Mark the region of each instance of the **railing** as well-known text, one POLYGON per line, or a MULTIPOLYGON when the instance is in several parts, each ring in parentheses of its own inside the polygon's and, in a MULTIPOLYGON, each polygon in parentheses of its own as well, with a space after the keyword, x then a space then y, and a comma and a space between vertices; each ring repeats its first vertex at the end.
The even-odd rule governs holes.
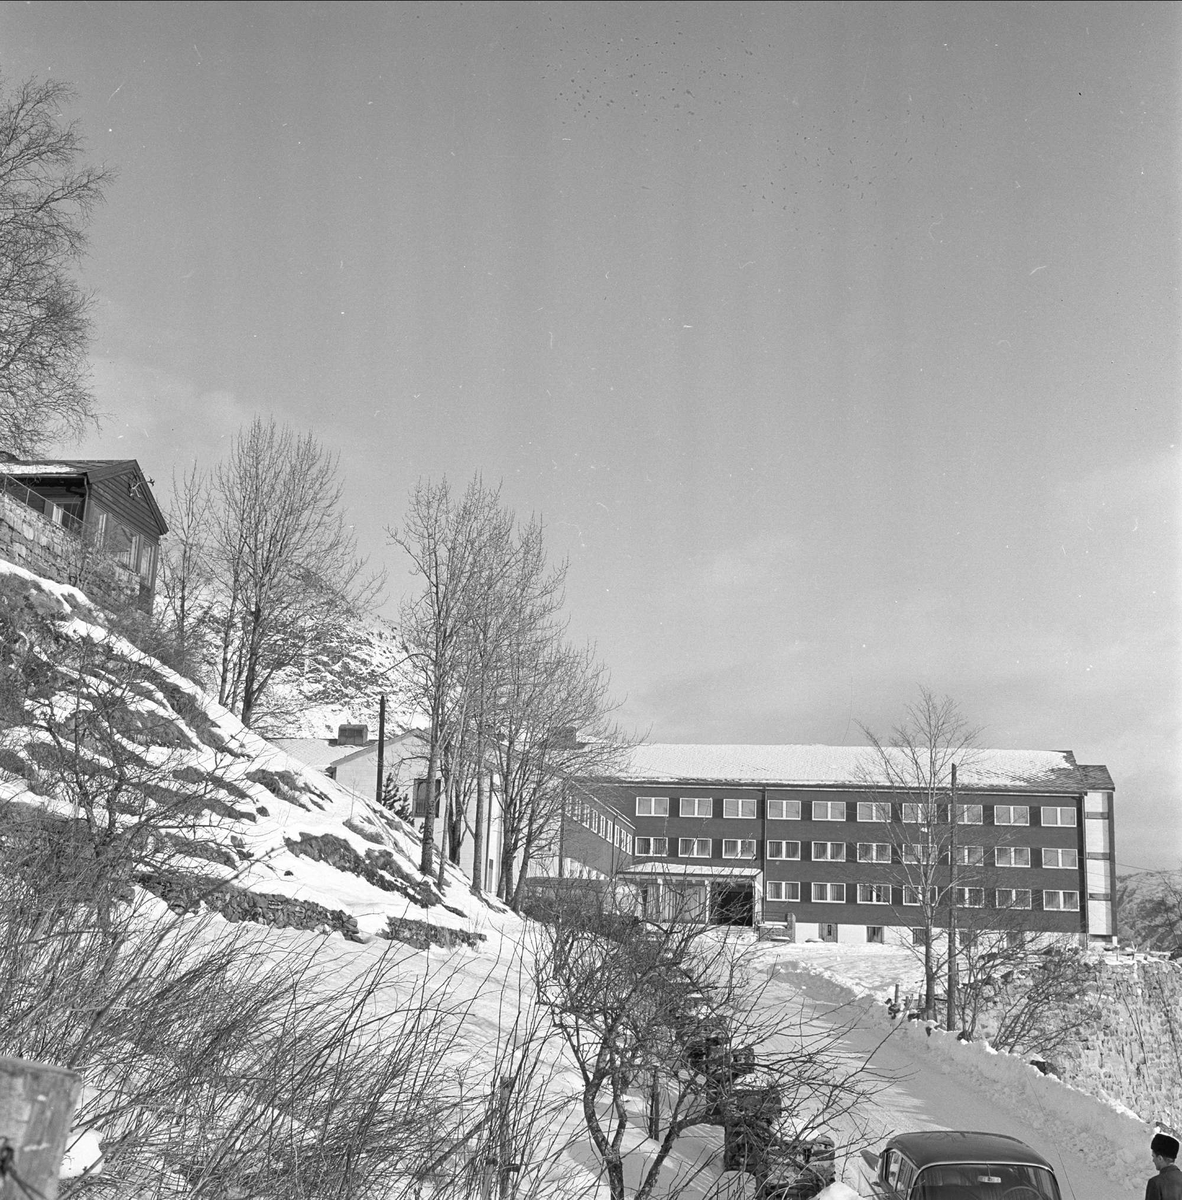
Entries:
POLYGON ((41 515, 52 523, 58 525, 74 535, 81 537, 84 529, 84 521, 61 508, 10 476, 0 474, 0 488, 19 502, 41 515))

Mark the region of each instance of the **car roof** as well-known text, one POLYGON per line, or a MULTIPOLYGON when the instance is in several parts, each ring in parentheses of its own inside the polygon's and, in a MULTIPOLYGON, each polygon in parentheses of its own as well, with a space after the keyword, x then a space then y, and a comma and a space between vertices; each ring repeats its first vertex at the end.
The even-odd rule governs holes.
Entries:
POLYGON ((900 1134, 892 1138, 884 1149, 898 1148, 920 1169, 930 1165, 967 1162, 1007 1163, 1037 1166, 1053 1170, 1045 1158, 1018 1139, 1007 1135, 987 1132, 941 1130, 900 1134))

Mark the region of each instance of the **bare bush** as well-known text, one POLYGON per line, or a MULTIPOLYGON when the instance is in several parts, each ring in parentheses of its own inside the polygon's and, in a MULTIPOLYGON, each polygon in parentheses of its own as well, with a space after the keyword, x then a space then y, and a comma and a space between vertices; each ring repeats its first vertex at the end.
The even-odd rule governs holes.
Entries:
POLYGON ((222 1197, 407 1196, 414 1194, 424 1165, 453 1137, 453 1079, 440 1065, 453 1053, 464 1010, 447 1002, 445 983, 403 992, 406 951, 386 951, 359 977, 343 979, 318 957, 318 942, 300 934, 275 946, 250 926, 230 927, 215 918, 171 918, 152 900, 115 904, 100 923, 89 900, 90 864, 65 824, 5 815, 0 854, 0 1050, 81 1070, 87 1085, 74 1128, 100 1132, 104 1141, 104 1171, 64 1184, 61 1195, 222 1197))
POLYGON ((743 950, 712 929, 687 921, 637 922, 606 893, 598 906, 585 896, 572 903, 556 901, 551 920, 539 927, 535 974, 536 992, 579 1069, 584 1124, 614 1200, 679 1194, 709 1167, 719 1165, 717 1153, 700 1154, 695 1165, 672 1172, 671 1154, 693 1127, 715 1125, 725 1129, 728 1162, 753 1172, 761 1188, 791 1144, 811 1137, 858 1109, 866 1092, 858 1066, 843 1063, 834 1052, 835 1034, 786 1025, 782 1011, 761 1002, 766 981, 757 982, 743 950), (625 1137, 631 1124, 630 1109, 640 1097, 646 1098, 648 1138, 634 1185, 625 1186, 625 1137))

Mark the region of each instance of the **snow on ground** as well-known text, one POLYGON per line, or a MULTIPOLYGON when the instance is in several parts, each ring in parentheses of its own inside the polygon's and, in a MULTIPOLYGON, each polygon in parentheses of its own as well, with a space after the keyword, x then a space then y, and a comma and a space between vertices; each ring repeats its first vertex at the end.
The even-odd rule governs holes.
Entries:
MULTIPOLYGON (((770 995, 778 991, 787 1009, 802 995, 813 1003, 816 1020, 845 1024, 851 1001, 861 1010, 860 1022, 840 1039, 851 1061, 866 1061, 882 1087, 864 1124, 845 1128, 843 1136, 876 1149, 894 1132, 939 1128, 976 1128, 1011 1134, 1039 1150, 1055 1165, 1065 1200, 1130 1200, 1143 1194, 1144 1180, 1152 1171, 1147 1147, 1153 1130, 1119 1104, 1094 1097, 1044 1075, 1018 1057, 997 1053, 982 1042, 964 1043, 938 1029, 929 1036, 921 1023, 890 1020, 882 1000, 899 981, 901 994, 917 990, 919 971, 908 969, 909 952, 903 947, 765 944, 757 950, 768 971, 770 995)), ((856 1184, 861 1176, 854 1153, 847 1154, 845 1182, 856 1184)))
POLYGON ((805 972, 831 981, 848 992, 851 997, 873 997, 883 1000, 893 996, 897 985, 900 1000, 918 995, 922 988, 922 963, 910 949, 904 946, 810 942, 800 943, 761 942, 757 950, 760 960, 766 962, 769 970, 789 975, 805 972))

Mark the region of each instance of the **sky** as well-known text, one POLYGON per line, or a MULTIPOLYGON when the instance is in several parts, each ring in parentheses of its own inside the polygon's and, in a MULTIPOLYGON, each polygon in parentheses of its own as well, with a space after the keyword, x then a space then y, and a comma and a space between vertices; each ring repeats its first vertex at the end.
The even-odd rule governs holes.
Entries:
POLYGON ((33 76, 71 81, 90 156, 119 172, 95 221, 81 279, 95 297, 93 373, 102 429, 59 453, 138 459, 165 501, 172 472, 216 463, 241 424, 272 414, 337 452, 359 547, 390 570, 387 613, 416 585, 386 537, 419 478, 497 482, 508 507, 544 518, 552 558, 566 558, 572 636, 593 639, 612 673, 622 723, 657 742, 861 743, 863 725, 886 737, 921 684, 953 697, 987 746, 1070 751, 1114 774, 1120 870, 1165 869, 1182 863, 1179 176, 1181 7, 1174 4, 1 4, 0 67, 9 82, 33 76))

